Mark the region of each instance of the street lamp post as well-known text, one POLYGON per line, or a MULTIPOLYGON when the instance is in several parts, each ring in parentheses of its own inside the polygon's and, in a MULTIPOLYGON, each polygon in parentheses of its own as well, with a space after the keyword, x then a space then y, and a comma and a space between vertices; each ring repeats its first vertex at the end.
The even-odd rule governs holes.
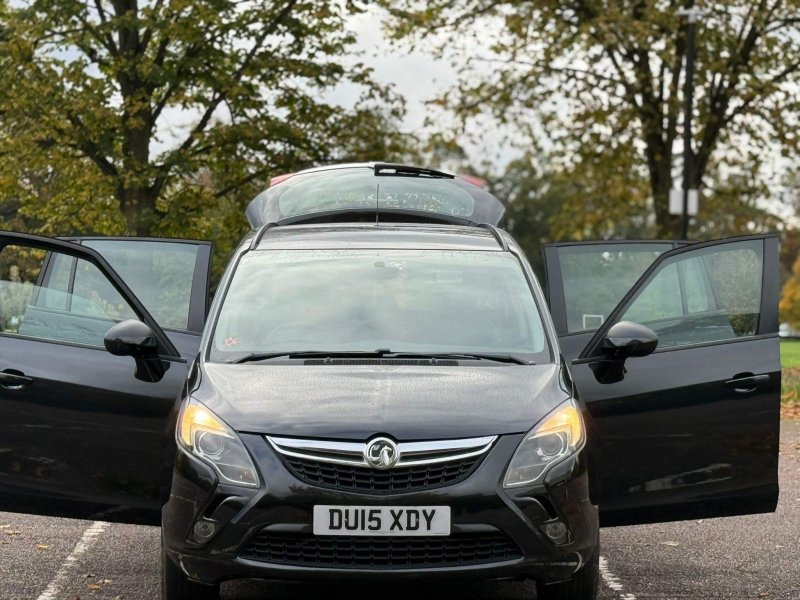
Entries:
POLYGON ((694 77, 696 53, 696 27, 697 21, 704 11, 692 5, 678 11, 678 15, 687 17, 686 42, 686 68, 684 84, 684 130, 683 141, 684 145, 683 154, 683 200, 681 234, 681 239, 688 239, 689 211, 689 199, 691 188, 693 161, 692 138, 692 122, 694 87, 694 77))

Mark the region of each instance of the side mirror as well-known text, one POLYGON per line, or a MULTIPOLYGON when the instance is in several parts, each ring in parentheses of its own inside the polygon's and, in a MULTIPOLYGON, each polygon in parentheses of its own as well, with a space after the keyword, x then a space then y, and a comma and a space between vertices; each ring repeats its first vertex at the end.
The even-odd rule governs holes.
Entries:
POLYGON ((148 382, 156 382, 161 380, 169 365, 160 359, 158 351, 158 341, 153 331, 146 323, 133 319, 129 319, 116 324, 109 329, 104 338, 104 344, 107 351, 115 356, 130 356, 134 358, 136 366, 135 377, 140 380, 148 382))
POLYGON ((615 359, 624 360, 630 357, 642 357, 650 354, 656 349, 658 342, 657 334, 649 328, 641 324, 629 321, 621 321, 612 326, 608 331, 602 341, 604 351, 615 359))

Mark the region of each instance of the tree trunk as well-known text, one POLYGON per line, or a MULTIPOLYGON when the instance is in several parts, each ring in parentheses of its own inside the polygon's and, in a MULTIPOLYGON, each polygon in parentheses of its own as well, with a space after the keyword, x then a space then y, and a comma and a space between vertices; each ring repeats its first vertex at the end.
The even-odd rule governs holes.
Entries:
POLYGON ((121 209, 126 221, 126 234, 141 237, 153 236, 156 232, 156 224, 158 217, 156 210, 156 197, 149 189, 140 187, 120 188, 118 194, 121 209))
POLYGON ((130 113, 126 107, 122 119, 122 132, 123 168, 120 197, 122 207, 130 233, 141 236, 153 235, 156 223, 156 201, 157 193, 153 188, 149 149, 152 133, 152 117, 149 101, 142 102, 143 84, 124 76, 122 88, 124 98, 131 98, 132 102, 139 102, 139 108, 130 113))
POLYGON ((671 160, 672 156, 671 149, 659 148, 659 152, 654 153, 655 159, 650 170, 651 193, 653 198, 656 227, 656 236, 661 239, 678 239, 680 234, 681 217, 669 214, 669 195, 673 184, 671 168, 671 160))
POLYGON ((666 185, 661 184, 658 189, 653 189, 653 196, 656 219, 656 236, 661 239, 680 239, 681 219, 681 215, 673 215, 669 213, 669 197, 672 186, 671 181, 666 185))
POLYGON ((153 130, 152 99, 152 88, 141 77, 136 67, 145 49, 142 45, 138 19, 138 0, 114 0, 116 16, 126 18, 120 25, 117 33, 120 54, 126 59, 125 67, 116 73, 123 101, 122 128, 122 171, 118 194, 128 233, 137 236, 150 236, 154 234, 157 219, 156 208, 157 191, 152 187, 153 174, 151 168, 149 150, 153 130))

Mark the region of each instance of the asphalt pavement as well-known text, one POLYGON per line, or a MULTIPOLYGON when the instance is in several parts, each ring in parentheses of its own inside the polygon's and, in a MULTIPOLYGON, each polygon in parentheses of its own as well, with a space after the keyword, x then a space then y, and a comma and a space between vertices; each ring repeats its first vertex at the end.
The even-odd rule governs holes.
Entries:
MULTIPOLYGON (((783 422, 780 465, 781 493, 778 511, 774 514, 605 529, 601 536, 603 577, 600 596, 602 600, 685 599, 775 599, 800 600, 800 421, 783 422)), ((0 513, 0 600, 154 600, 159 598, 159 530, 155 528, 0 513)), ((449 598, 511 600, 534 599, 535 593, 532 584, 495 582, 476 585, 468 582, 443 585, 368 586, 354 586, 344 581, 336 586, 296 585, 255 582, 236 582, 223 587, 224 600, 290 600, 374 598, 412 598, 416 600, 449 598)))

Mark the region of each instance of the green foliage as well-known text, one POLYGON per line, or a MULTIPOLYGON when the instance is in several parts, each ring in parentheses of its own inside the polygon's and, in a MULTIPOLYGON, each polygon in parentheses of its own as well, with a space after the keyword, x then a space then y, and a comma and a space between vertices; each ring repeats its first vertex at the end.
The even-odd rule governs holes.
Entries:
POLYGON ((4 226, 53 234, 89 233, 151 235, 210 238, 222 244, 217 253, 222 257, 244 230, 243 207, 275 175, 326 161, 401 158, 407 149, 406 139, 394 131, 404 106, 389 90, 374 83, 369 70, 352 55, 353 35, 346 29, 346 17, 358 9, 352 2, 172 0, 139 3, 132 0, 37 0, 0 6, 2 29, 0 36, 0 215, 4 226), (341 85, 361 90, 361 100, 352 110, 326 100, 341 85))
POLYGON ((646 182, 619 164, 603 166, 603 160, 594 152, 592 157, 587 155, 582 167, 561 170, 542 159, 529 154, 510 163, 503 175, 490 178, 490 190, 507 204, 506 227, 517 239, 538 274, 543 273, 541 245, 553 241, 619 238, 652 238, 653 228, 642 215, 647 212, 649 204, 646 182))
MULTIPOLYGON (((680 154, 686 26, 678 11, 686 2, 675 0, 618 1, 572 0, 567 2, 495 0, 382 0, 389 13, 389 30, 396 38, 422 44, 459 65, 459 86, 435 102, 467 121, 485 115, 510 126, 519 146, 548 147, 548 171, 564 177, 567 186, 575 184, 585 203, 566 203, 563 218, 552 218, 557 236, 581 238, 588 231, 617 235, 622 223, 652 226, 659 237, 677 236, 680 219, 668 214, 668 194, 680 169, 680 154)), ((799 1, 754 2, 748 0, 702 2, 705 13, 698 25, 692 187, 704 188, 703 228, 693 235, 704 237, 739 229, 772 228, 775 220, 755 203, 764 197, 765 165, 780 149, 786 157, 798 155, 797 118, 800 100, 796 90, 800 68, 799 1)))
POLYGON ((780 343, 780 350, 781 364, 783 368, 787 368, 800 367, 800 340, 783 339, 780 343))
POLYGON ((551 236, 551 221, 563 206, 563 201, 557 191, 553 194, 553 188, 548 178, 541 173, 533 157, 526 157, 511 163, 502 177, 490 180, 489 190, 504 201, 506 206, 506 218, 505 227, 515 238, 522 248, 540 280, 544 282, 544 264, 540 246, 553 240, 551 236))
POLYGON ((780 300, 779 307, 781 321, 789 322, 794 327, 800 327, 800 257, 797 257, 793 266, 792 274, 783 287, 780 300))

